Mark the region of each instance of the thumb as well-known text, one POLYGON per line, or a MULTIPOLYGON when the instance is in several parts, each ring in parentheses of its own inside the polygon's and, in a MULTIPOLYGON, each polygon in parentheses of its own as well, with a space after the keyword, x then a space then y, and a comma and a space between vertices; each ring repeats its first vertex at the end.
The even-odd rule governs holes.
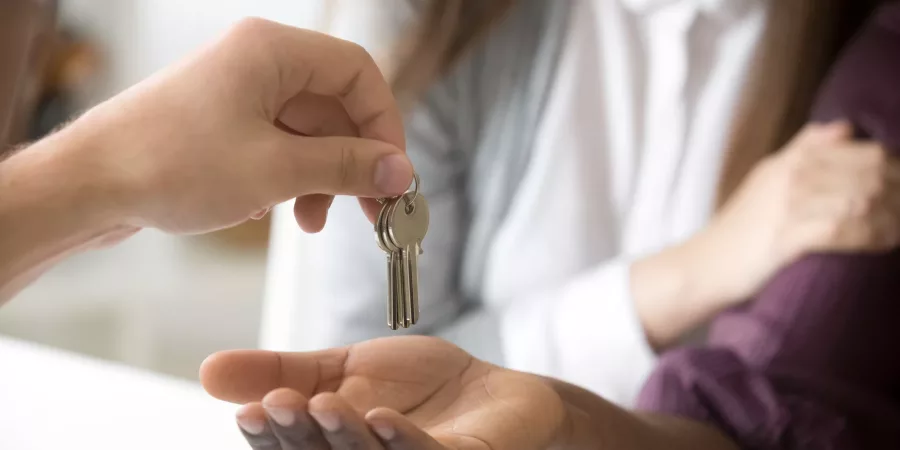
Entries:
POLYGON ((348 195, 373 198, 400 195, 410 186, 413 176, 413 168, 405 153, 392 145, 380 141, 350 137, 315 137, 285 135, 279 138, 275 158, 271 158, 273 174, 279 174, 283 179, 275 180, 285 191, 280 193, 289 198, 315 193, 337 195, 348 195))

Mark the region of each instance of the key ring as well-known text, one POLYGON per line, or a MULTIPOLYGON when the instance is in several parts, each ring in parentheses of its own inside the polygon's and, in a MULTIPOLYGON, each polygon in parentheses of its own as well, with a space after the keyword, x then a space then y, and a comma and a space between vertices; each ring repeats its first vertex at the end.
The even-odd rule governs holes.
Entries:
POLYGON ((411 214, 415 209, 415 201, 419 195, 420 182, 420 178, 417 172, 414 172, 413 177, 412 184, 413 182, 415 187, 412 191, 408 190, 403 196, 404 200, 406 204, 405 210, 406 214, 411 214), (407 199, 406 194, 409 194, 411 191, 413 194, 411 200, 407 199))

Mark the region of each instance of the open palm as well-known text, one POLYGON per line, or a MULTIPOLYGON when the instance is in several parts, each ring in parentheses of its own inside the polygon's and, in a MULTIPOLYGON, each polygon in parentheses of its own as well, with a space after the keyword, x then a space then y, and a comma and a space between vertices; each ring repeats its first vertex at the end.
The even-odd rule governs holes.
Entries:
POLYGON ((478 360, 457 347, 439 339, 422 337, 398 337, 370 341, 342 348, 310 353, 279 353, 260 351, 241 351, 220 353, 208 359, 201 370, 202 385, 214 396, 232 402, 249 403, 247 414, 265 422, 247 434, 252 447, 277 450, 362 448, 369 449, 435 448, 482 449, 543 449, 552 446, 565 419, 564 404, 552 387, 540 377, 504 369, 478 360))

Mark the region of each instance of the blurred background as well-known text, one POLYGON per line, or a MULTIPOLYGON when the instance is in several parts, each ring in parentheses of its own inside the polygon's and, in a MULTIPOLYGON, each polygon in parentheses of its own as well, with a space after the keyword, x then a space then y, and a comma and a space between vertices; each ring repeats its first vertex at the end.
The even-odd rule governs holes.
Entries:
MULTIPOLYGON (((177 238, 147 230, 112 250, 88 253, 64 262, 0 310, 0 336, 24 340, 193 381, 202 358, 219 349, 257 347, 269 225, 267 219, 207 237, 177 238)), ((15 102, 8 143, 23 142, 39 138, 77 113, 119 92, 219 35, 230 25, 244 16, 258 16, 313 29, 324 14, 319 1, 287 0, 248 1, 244 0, 189 1, 179 0, 70 0, 50 1, 4 0, 0 10, 0 25, 28 27, 37 37, 25 56, 33 68, 24 80, 0 80, 0 101, 15 102), (30 14, 28 21, 13 18, 15 6, 49 12, 30 14)))

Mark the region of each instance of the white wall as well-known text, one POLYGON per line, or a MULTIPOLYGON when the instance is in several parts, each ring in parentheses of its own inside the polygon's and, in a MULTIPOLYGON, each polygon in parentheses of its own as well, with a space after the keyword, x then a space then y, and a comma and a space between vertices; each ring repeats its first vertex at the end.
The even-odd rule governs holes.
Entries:
POLYGON ((202 44, 213 39, 242 17, 257 16, 300 27, 314 28, 321 17, 322 4, 331 0, 70 0, 62 0, 62 15, 66 21, 83 27, 91 37, 102 43, 110 63, 110 76, 96 93, 96 99, 102 99, 133 84, 162 67, 188 54, 202 44))

